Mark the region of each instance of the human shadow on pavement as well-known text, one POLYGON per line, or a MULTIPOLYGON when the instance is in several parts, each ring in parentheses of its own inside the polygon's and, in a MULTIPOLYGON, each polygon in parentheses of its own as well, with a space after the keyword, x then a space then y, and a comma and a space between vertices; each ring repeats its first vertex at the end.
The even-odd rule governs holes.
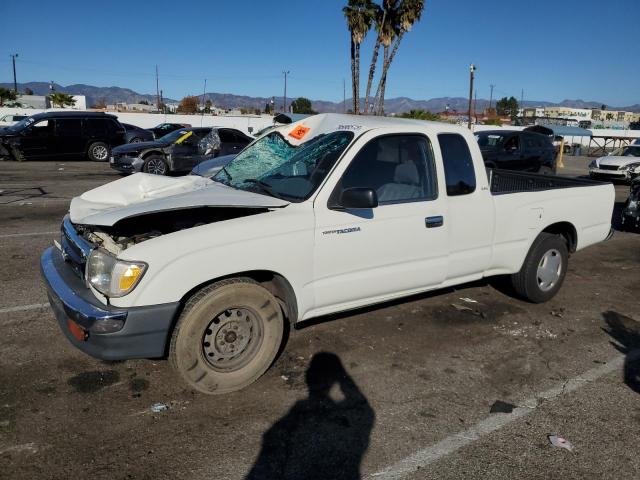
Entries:
POLYGON ((361 478, 360 465, 369 444, 369 437, 375 421, 375 415, 365 396, 345 370, 339 357, 331 353, 321 352, 314 355, 306 372, 306 381, 308 389, 308 398, 299 401, 263 435, 263 442, 258 458, 247 476, 246 480, 333 479, 355 480, 361 478))
POLYGON ((604 320, 608 326, 602 329, 611 336, 615 341, 611 342, 616 349, 625 355, 623 371, 625 384, 635 392, 640 393, 640 323, 628 317, 613 311, 608 311, 603 313, 604 320))

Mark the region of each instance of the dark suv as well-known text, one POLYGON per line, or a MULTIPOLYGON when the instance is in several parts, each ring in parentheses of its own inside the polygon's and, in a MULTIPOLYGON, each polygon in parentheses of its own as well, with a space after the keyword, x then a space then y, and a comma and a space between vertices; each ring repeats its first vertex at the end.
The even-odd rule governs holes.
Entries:
POLYGON ((545 174, 553 174, 556 170, 556 154, 555 149, 549 137, 543 134, 524 131, 490 130, 476 132, 476 138, 480 147, 485 165, 489 168, 493 168, 522 171, 545 174))
POLYGON ((0 157, 8 157, 19 161, 30 160, 85 158, 95 161, 108 161, 111 148, 125 143, 125 128, 118 122, 117 117, 99 112, 46 112, 31 116, 9 127, 0 130, 0 157))

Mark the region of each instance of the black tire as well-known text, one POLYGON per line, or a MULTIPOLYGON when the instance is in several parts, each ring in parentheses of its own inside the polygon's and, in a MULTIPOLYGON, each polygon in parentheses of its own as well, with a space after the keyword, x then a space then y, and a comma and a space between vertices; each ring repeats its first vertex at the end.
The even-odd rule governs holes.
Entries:
POLYGON ((541 233, 534 241, 519 272, 511 276, 511 282, 516 294, 522 298, 534 303, 543 303, 554 297, 560 288, 566 275, 569 255, 566 240, 558 234, 541 233))
POLYGON ((538 172, 538 174, 545 175, 554 175, 554 173, 553 169, 547 166, 541 166, 538 172))
POLYGON ((191 387, 206 394, 223 394, 243 389, 254 382, 268 370, 278 353, 283 340, 284 318, 278 301, 270 292, 252 280, 245 277, 220 281, 201 289, 189 299, 172 334, 169 352, 169 359, 174 367, 191 387))
POLYGON ((12 148, 12 154, 14 159, 19 162, 23 162, 26 160, 24 155, 20 150, 16 148, 12 148))
POLYGON ((153 174, 162 175, 167 175, 169 172, 169 168, 166 162, 162 156, 158 155, 151 155, 146 158, 142 169, 144 172, 153 174))
POLYGON ((89 145, 87 152, 87 156, 91 161, 100 162, 104 162, 109 161, 110 149, 107 143, 101 142, 94 142, 89 145))

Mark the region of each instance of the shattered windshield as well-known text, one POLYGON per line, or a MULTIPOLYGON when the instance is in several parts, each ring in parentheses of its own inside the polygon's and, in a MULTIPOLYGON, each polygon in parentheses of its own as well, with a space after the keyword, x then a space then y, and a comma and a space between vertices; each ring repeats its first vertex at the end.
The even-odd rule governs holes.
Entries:
POLYGON ((308 198, 321 183, 353 138, 353 132, 340 131, 318 136, 296 147, 288 143, 279 132, 274 132, 258 140, 251 146, 242 152, 215 176, 214 180, 235 188, 264 194, 294 202, 302 201, 308 198))

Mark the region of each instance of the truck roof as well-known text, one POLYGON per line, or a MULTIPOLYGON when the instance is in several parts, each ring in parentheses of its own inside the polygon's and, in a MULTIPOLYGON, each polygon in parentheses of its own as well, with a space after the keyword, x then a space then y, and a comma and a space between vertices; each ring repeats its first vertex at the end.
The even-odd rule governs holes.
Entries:
POLYGON ((467 128, 451 124, 412 119, 372 116, 325 113, 308 117, 277 129, 286 137, 289 142, 295 145, 302 143, 321 134, 325 134, 337 131, 351 131, 357 134, 377 128, 396 127, 411 129, 418 127, 450 132, 470 132, 467 128))

